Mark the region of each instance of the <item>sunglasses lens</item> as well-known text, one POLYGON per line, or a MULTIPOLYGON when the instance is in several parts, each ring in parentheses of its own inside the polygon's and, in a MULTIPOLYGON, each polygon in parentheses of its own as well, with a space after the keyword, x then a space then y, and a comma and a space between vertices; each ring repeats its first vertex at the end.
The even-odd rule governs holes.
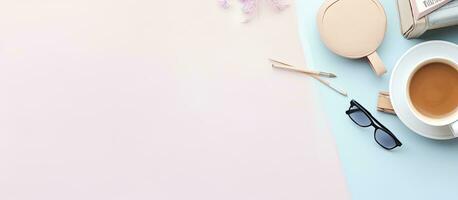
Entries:
POLYGON ((354 122, 360 126, 367 126, 371 125, 371 121, 367 115, 355 106, 354 106, 349 109, 354 111, 350 113, 349 116, 354 122))
POLYGON ((377 129, 375 132, 375 140, 382 146, 389 149, 394 149, 392 148, 396 147, 396 142, 394 138, 389 134, 383 130, 381 129, 377 129))

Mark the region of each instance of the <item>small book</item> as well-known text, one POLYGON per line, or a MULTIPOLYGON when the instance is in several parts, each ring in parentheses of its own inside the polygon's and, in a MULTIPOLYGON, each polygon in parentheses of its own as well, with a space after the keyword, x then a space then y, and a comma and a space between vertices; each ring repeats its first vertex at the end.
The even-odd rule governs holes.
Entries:
POLYGON ((415 20, 414 15, 414 9, 409 2, 413 0, 397 0, 399 16, 401 25, 401 31, 404 37, 408 39, 416 38, 420 37, 424 33, 429 30, 458 25, 458 0, 454 0, 448 3, 436 10, 420 19, 415 20))
POLYGON ((413 10, 414 19, 417 20, 427 15, 441 7, 452 0, 410 0, 411 5, 413 10))

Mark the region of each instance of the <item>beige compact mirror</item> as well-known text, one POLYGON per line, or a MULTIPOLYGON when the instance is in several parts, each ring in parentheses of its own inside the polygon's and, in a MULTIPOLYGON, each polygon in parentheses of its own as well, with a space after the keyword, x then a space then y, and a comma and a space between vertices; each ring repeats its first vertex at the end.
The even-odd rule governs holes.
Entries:
POLYGON ((317 19, 318 28, 320 33, 321 39, 330 50, 339 55, 348 58, 355 59, 367 57, 375 73, 380 76, 386 72, 384 65, 377 53, 376 50, 383 40, 386 30, 386 25, 387 21, 385 12, 381 4, 376 0, 327 0, 322 6, 319 11, 317 19))

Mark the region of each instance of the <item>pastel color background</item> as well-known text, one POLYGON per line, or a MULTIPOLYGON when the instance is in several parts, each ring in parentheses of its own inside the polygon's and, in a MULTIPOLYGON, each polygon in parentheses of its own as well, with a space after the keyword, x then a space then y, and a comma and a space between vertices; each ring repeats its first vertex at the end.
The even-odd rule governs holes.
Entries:
POLYGON ((344 172, 347 178, 349 189, 353 199, 366 200, 371 199, 455 199, 458 195, 456 188, 458 184, 458 175, 457 171, 458 161, 458 143, 457 139, 446 141, 435 141, 419 136, 404 126, 396 116, 376 112, 376 105, 378 92, 383 90, 388 91, 391 72, 396 62, 405 51, 416 44, 426 40, 436 39, 458 43, 458 27, 430 32, 420 39, 408 40, 402 38, 395 0, 380 0, 384 7, 388 18, 388 27, 384 41, 377 51, 388 68, 388 73, 379 79, 375 76, 365 60, 350 60, 337 56, 328 50, 320 40, 316 25, 316 14, 323 1, 297 0, 298 15, 301 37, 307 52, 307 59, 311 67, 325 71, 335 72, 338 76, 334 83, 346 89, 349 93, 349 98, 343 98, 326 88, 319 86, 320 98, 330 120, 331 129, 336 140, 344 172), (355 99, 367 108, 377 118, 397 135, 403 143, 402 147, 393 151, 386 151, 379 147, 373 140, 373 130, 361 128, 355 125, 343 112, 348 108, 350 99, 355 99))
MULTIPOLYGON (((302 66, 306 65, 301 45, 294 6, 282 13, 274 13, 267 6, 252 24, 241 24, 236 19, 235 9, 221 10, 215 0, 200 1, 102 0, 18 0, 2 2, 0 10, 0 119, 0 199, 5 200, 140 199, 172 200, 193 199, 200 200, 209 199, 346 199, 350 197, 330 129, 322 108, 329 103, 321 104, 312 80, 304 75, 272 69, 266 58, 273 57, 302 66)), ((361 138, 369 149, 374 147, 367 138, 361 138)), ((344 153, 345 164, 348 173, 348 154, 344 153)), ((374 148, 371 153, 387 153, 374 148)), ((339 139, 341 151, 345 149, 339 139)))

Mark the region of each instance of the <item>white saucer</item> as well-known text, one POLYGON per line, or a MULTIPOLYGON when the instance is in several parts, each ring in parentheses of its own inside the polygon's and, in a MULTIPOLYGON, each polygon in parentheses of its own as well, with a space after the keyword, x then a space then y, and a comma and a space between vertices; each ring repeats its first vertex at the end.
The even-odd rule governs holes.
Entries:
POLYGON ((409 74, 415 67, 415 65, 426 59, 436 57, 445 57, 453 61, 458 63, 458 45, 449 42, 439 41, 429 41, 417 45, 409 49, 398 61, 392 73, 390 83, 390 96, 394 110, 401 121, 409 128, 420 135, 431 139, 444 140, 454 138, 450 128, 446 126, 437 127, 428 125, 417 119, 409 109, 406 98, 407 84, 409 74))

